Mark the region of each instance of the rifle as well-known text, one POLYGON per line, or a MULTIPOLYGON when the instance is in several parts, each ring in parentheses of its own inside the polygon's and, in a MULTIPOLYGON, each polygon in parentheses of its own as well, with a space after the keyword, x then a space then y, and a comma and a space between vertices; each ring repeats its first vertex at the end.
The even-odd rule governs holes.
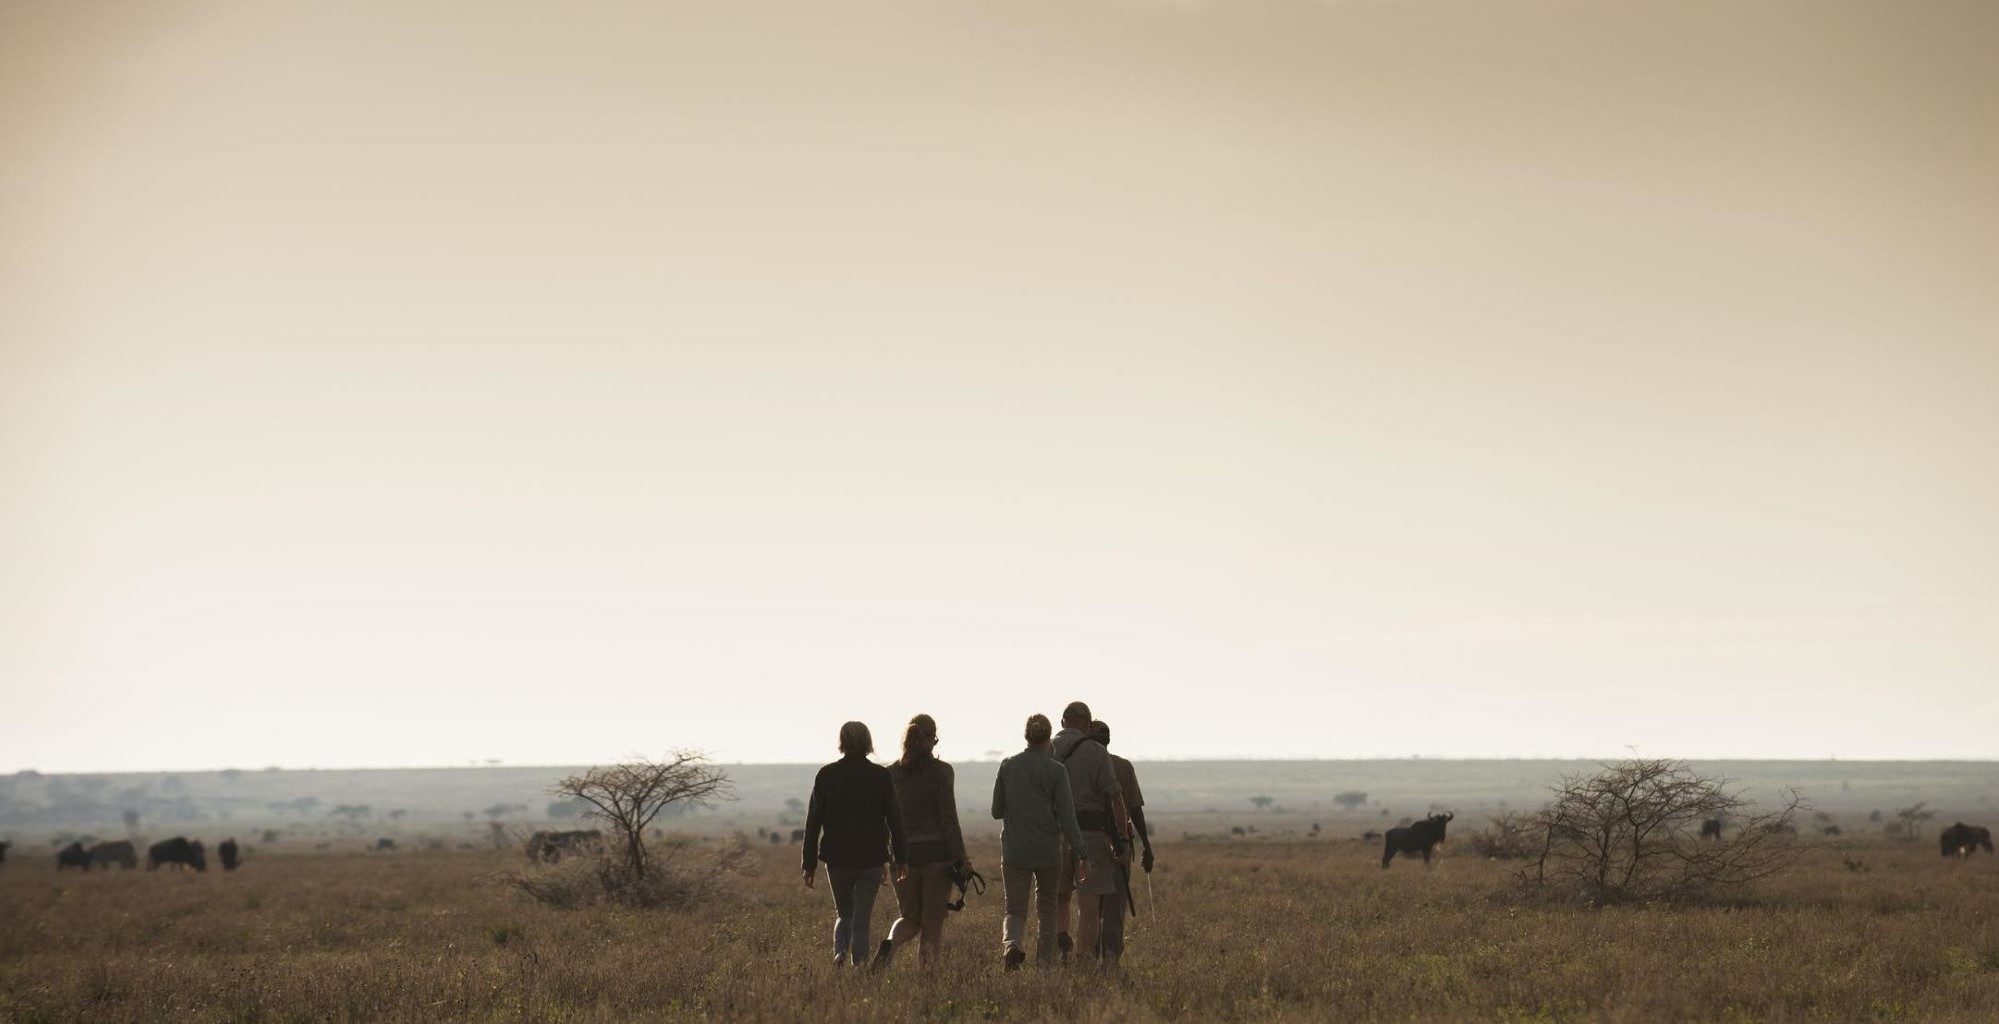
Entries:
POLYGON ((1122 861, 1118 861, 1118 872, 1130 917, 1136 919, 1139 915, 1134 893, 1130 883, 1130 875, 1129 866, 1122 861))

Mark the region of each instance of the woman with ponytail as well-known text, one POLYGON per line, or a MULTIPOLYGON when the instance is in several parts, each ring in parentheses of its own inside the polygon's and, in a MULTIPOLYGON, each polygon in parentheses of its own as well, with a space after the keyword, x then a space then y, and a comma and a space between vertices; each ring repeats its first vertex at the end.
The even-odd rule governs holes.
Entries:
POLYGON ((908 874, 895 885, 900 914, 876 954, 875 968, 884 968, 895 947, 919 935, 921 962, 933 964, 939 952, 952 882, 954 861, 970 871, 958 818, 952 767, 933 755, 938 740, 935 720, 925 713, 912 717, 904 733, 901 758, 888 767, 907 836, 908 874))

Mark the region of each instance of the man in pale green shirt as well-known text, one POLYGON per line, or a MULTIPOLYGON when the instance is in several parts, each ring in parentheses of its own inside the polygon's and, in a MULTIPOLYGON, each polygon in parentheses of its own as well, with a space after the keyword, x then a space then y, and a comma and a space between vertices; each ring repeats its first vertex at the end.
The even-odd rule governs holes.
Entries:
POLYGON ((1036 714, 1028 718, 1025 729, 1027 749, 1002 761, 995 779, 992 816, 1002 821, 1002 873, 1006 910, 1002 936, 1007 970, 1017 969, 1026 959, 1022 944, 1029 890, 1033 889, 1038 920, 1037 960, 1044 965, 1054 962, 1057 950, 1056 927, 1059 878, 1064 874, 1065 838, 1068 850, 1084 849, 1084 840, 1075 815, 1072 792, 1063 766, 1048 753, 1053 728, 1047 716, 1036 714))

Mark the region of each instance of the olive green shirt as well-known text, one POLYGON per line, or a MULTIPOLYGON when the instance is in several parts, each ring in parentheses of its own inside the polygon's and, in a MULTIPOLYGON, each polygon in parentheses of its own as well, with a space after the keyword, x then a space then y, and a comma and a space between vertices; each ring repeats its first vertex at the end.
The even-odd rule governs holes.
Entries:
POLYGON ((996 775, 991 816, 1002 821, 1002 857, 1004 866, 1019 868, 1059 868, 1062 864, 1060 839, 1066 838, 1070 849, 1084 849, 1083 838, 1075 814, 1072 793, 1064 766, 1043 751, 1030 748, 1003 761, 996 775))

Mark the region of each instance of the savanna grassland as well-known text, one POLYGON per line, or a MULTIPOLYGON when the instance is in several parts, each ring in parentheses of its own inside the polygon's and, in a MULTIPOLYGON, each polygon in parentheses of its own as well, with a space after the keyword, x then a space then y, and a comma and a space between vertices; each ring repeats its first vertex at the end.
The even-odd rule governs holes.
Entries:
MULTIPOLYGON (((1359 841, 1162 841, 1154 880, 1157 914, 1143 891, 1122 978, 1081 970, 1001 972, 996 849, 987 841, 973 850, 995 887, 950 920, 946 957, 931 975, 903 955, 881 976, 835 969, 829 961, 830 899, 798 885, 795 846, 757 848, 728 900, 696 912, 548 909, 494 882, 521 859, 499 850, 257 855, 235 874, 120 871, 57 875, 47 856, 11 856, 0 872, 0 1022, 553 1021, 1236 1021, 1990 1021, 1999 1018, 1999 860, 1981 854, 1965 864, 1938 858, 1934 844, 1868 836, 1810 850, 1796 868, 1716 906, 1584 909, 1509 898, 1512 864, 1474 859, 1460 839, 1429 869, 1414 861, 1379 870, 1378 847, 1359 841)), ((873 923, 879 936, 894 914, 886 889, 873 923)))

